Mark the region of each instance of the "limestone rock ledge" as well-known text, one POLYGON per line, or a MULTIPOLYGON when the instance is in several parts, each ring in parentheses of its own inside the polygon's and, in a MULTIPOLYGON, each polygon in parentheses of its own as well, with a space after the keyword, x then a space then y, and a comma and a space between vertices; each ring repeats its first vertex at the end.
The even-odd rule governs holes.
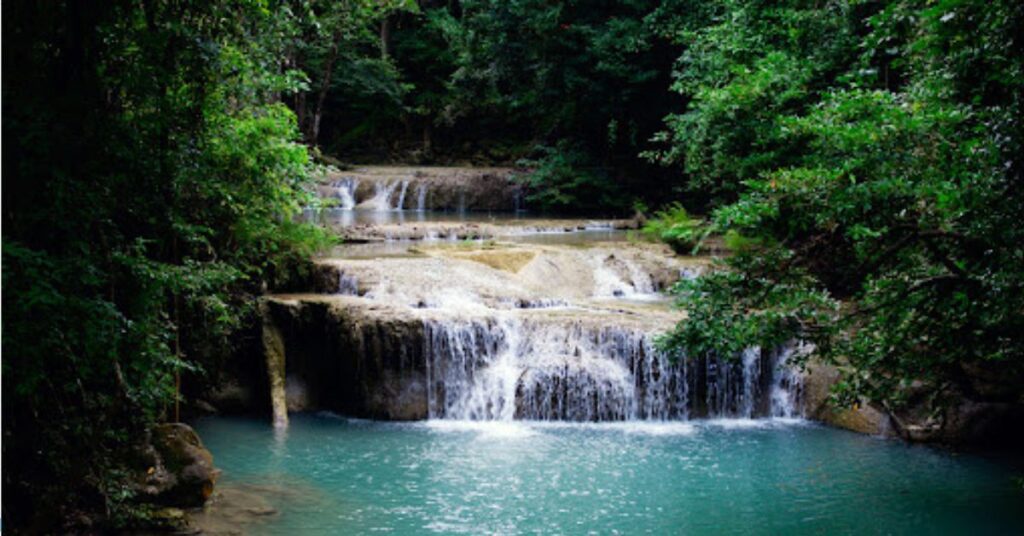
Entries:
MULTIPOLYGON (((904 408, 892 409, 865 401, 853 408, 836 408, 828 403, 829 388, 839 379, 839 372, 835 367, 812 362, 805 373, 804 394, 804 410, 807 417, 836 427, 873 435, 898 437, 912 442, 935 443, 953 446, 976 447, 994 447, 1024 444, 1024 403, 995 396, 999 394, 976 388, 972 396, 958 391, 952 391, 947 395, 946 404, 935 411, 926 397, 909 396, 909 402, 904 408)), ((984 378, 980 373, 972 376, 976 383, 984 378)))
POLYGON ((266 314, 281 333, 285 356, 285 400, 289 411, 324 410, 360 417, 388 420, 417 420, 427 418, 426 362, 421 345, 410 345, 408 341, 422 341, 424 328, 421 321, 405 315, 396 314, 386 306, 358 308, 359 314, 354 314, 343 297, 323 301, 275 299, 267 300, 266 314))
MULTIPOLYGON (((429 415, 426 348, 410 341, 423 341, 426 335, 423 319, 395 305, 342 295, 279 295, 267 299, 265 314, 277 331, 285 356, 283 398, 288 411, 326 410, 356 417, 401 421, 426 419, 429 415)), ((967 446, 978 445, 995 445, 1019 442, 1024 420, 1024 406, 1018 402, 983 400, 962 396, 938 415, 926 411, 921 403, 895 411, 866 401, 851 408, 834 408, 828 401, 830 387, 840 378, 836 367, 812 362, 805 371, 800 399, 805 417, 837 427, 865 434, 898 437, 911 441, 967 446)), ((569 311, 561 313, 579 322, 580 311, 569 311)), ((619 321, 628 321, 629 315, 621 315, 619 321)))

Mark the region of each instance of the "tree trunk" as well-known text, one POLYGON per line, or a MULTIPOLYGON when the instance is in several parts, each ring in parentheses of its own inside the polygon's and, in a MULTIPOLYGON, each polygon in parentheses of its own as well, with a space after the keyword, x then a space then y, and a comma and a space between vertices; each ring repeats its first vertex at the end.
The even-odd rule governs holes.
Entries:
POLYGON ((391 27, 392 23, 390 17, 386 16, 381 23, 380 32, 380 46, 382 59, 387 59, 390 55, 390 41, 391 27))
POLYGON ((338 31, 334 36, 330 50, 325 65, 323 76, 319 90, 315 107, 307 136, 307 143, 314 146, 318 145, 318 137, 326 96, 331 84, 333 69, 339 55, 340 43, 342 36, 342 32, 338 31))
POLYGON ((298 91, 295 95, 295 104, 294 106, 297 119, 297 123, 301 133, 308 139, 309 126, 307 124, 306 95, 306 91, 298 91))

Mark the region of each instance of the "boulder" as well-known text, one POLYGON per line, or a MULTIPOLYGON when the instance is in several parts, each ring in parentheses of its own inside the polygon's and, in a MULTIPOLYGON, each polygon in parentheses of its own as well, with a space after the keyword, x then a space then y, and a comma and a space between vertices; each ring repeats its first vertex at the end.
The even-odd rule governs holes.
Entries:
POLYGON ((212 494, 219 472, 214 466, 212 454, 205 448, 197 434, 190 426, 180 423, 156 425, 150 432, 149 440, 142 450, 142 459, 145 463, 138 490, 148 502, 182 508, 202 506, 212 494))
POLYGON ((834 366, 810 362, 805 373, 803 402, 805 413, 808 417, 837 427, 868 434, 897 436, 909 441, 962 446, 985 447, 1024 445, 1024 404, 1012 400, 1008 401, 997 383, 1001 378, 984 375, 985 370, 978 367, 970 369, 973 374, 968 378, 972 389, 971 395, 955 389, 950 389, 943 400, 934 405, 924 384, 916 381, 907 387, 906 404, 896 409, 886 408, 864 401, 851 408, 835 408, 828 401, 830 387, 838 380, 839 372, 834 366), (986 397, 1002 397, 995 400, 986 397))
POLYGON ((930 404, 922 403, 902 408, 892 414, 898 434, 909 441, 939 443, 948 445, 982 447, 1002 447, 1024 445, 1024 405, 1017 403, 993 402, 973 399, 959 393, 949 395, 946 403, 937 410, 933 410, 930 404))
POLYGON ((810 363, 805 370, 803 392, 804 412, 808 417, 836 427, 870 435, 889 435, 891 431, 890 420, 887 413, 864 401, 853 407, 845 408, 834 407, 829 401, 831 386, 839 379, 839 371, 836 367, 820 363, 810 363))

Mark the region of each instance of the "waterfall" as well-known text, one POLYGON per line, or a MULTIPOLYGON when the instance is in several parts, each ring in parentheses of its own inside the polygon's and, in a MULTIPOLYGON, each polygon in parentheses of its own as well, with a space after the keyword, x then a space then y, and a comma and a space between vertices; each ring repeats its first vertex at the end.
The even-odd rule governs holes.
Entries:
POLYGON ((359 180, 352 177, 344 177, 331 183, 330 186, 335 189, 335 197, 340 200, 340 207, 345 210, 350 210, 354 208, 356 204, 355 192, 359 184, 359 180))
POLYGON ((397 201, 393 208, 395 210, 403 210, 405 203, 405 198, 409 183, 409 180, 403 180, 401 183, 401 188, 399 196, 397 201))
POLYGON ((421 182, 421 183, 417 185, 417 206, 416 210, 419 212, 424 212, 425 210, 427 189, 426 184, 421 182))
POLYGON ((746 350, 739 359, 672 360, 667 353, 655 347, 652 334, 615 327, 590 328, 577 323, 559 324, 531 322, 512 316, 483 320, 424 320, 424 355, 427 362, 428 408, 429 417, 465 420, 544 420, 599 421, 686 419, 693 417, 729 417, 796 416, 798 376, 784 367, 786 352, 763 353, 758 347, 746 350))
POLYGON ((592 259, 592 272, 595 284, 594 298, 612 298, 655 299, 659 297, 656 293, 655 285, 649 273, 634 262, 617 258, 609 255, 606 259, 592 259))
POLYGON ((757 390, 757 381, 760 377, 760 355, 761 351, 759 347, 753 347, 743 351, 741 360, 742 368, 743 388, 741 398, 739 414, 743 417, 750 418, 754 416, 754 403, 757 390))
POLYGON ((772 417, 792 418, 801 416, 799 403, 802 395, 803 383, 800 372, 789 364, 789 360, 795 352, 807 351, 807 348, 801 345, 786 345, 777 351, 772 372, 771 399, 770 413, 772 417))
POLYGON ((339 270, 337 294, 355 296, 359 295, 358 288, 358 280, 355 276, 339 270))
POLYGON ((710 417, 732 417, 751 418, 757 415, 757 403, 761 396, 760 382, 762 378, 760 373, 762 354, 760 347, 752 347, 743 351, 738 362, 718 359, 707 359, 705 364, 706 370, 707 394, 705 402, 710 417))
POLYGON ((394 181, 380 181, 374 183, 375 192, 372 198, 360 204, 361 207, 381 211, 400 210, 404 207, 405 198, 410 180, 396 180, 394 181), (395 198, 396 189, 399 195, 395 198))

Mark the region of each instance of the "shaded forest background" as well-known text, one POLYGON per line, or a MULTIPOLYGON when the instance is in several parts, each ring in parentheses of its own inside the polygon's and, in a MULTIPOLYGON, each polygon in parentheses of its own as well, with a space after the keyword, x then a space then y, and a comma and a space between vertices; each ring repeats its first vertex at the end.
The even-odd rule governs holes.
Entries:
POLYGON ((300 278, 312 254, 332 241, 321 230, 294 222, 301 207, 312 202, 312 179, 330 163, 501 164, 520 166, 534 209, 630 213, 638 209, 654 218, 645 232, 688 254, 712 236, 732 250, 724 269, 676 289, 691 318, 666 339, 666 345, 690 353, 721 352, 797 339, 815 343, 818 358, 843 367, 836 403, 871 401, 893 409, 922 402, 937 416, 957 397, 978 396, 978 375, 999 379, 985 397, 1020 404, 1024 355, 1024 201, 1021 197, 1024 83, 1024 5, 1015 0, 769 1, 747 0, 513 0, 388 1, 252 0, 207 2, 122 0, 101 3, 16 1, 6 3, 3 21, 3 474, 5 528, 35 533, 143 525, 152 509, 134 491, 131 455, 153 423, 174 419, 179 384, 187 399, 215 385, 229 357, 258 343, 257 295, 300 278))

